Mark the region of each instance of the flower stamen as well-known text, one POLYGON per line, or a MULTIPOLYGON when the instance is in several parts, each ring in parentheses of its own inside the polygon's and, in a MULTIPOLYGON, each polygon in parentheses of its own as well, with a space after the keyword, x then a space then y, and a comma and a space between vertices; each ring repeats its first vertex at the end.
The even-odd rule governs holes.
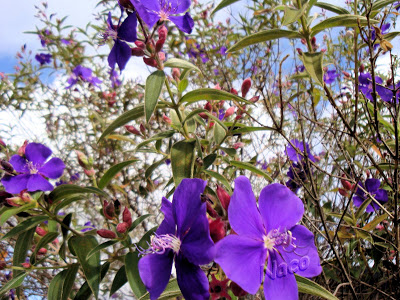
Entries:
POLYGON ((138 250, 141 255, 154 254, 164 254, 167 249, 171 249, 177 254, 179 251, 181 246, 181 242, 179 238, 174 235, 166 234, 160 235, 154 234, 156 235, 152 237, 151 242, 148 249, 142 249, 144 248, 137 247, 138 250))

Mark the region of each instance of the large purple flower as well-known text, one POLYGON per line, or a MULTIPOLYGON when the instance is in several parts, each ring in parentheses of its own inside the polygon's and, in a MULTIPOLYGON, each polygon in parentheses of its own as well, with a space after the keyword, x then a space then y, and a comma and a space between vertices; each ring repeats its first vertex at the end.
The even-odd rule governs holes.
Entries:
POLYGON ((62 160, 58 158, 53 158, 48 161, 47 160, 53 152, 49 148, 39 143, 31 143, 26 146, 25 153, 25 157, 18 155, 13 155, 9 161, 13 167, 19 174, 15 176, 6 175, 1 181, 6 191, 14 194, 19 193, 23 190, 32 191, 49 191, 53 190, 53 186, 44 178, 46 177, 56 179, 62 176, 65 166, 62 160))
POLYGON ((89 68, 84 67, 80 65, 79 65, 74 68, 70 77, 67 82, 70 84, 67 88, 68 89, 72 87, 74 85, 80 80, 87 82, 95 86, 98 86, 96 85, 102 82, 102 81, 96 77, 92 75, 92 70, 89 68))
MULTIPOLYGON (((296 147, 294 148, 290 143, 286 148, 286 152, 289 158, 292 162, 299 162, 303 160, 304 158, 304 154, 303 156, 304 150, 304 146, 303 142, 296 139, 290 141, 296 147)), ((305 143, 308 158, 312 161, 315 162, 315 158, 311 153, 310 148, 308 143, 305 143)))
MULTIPOLYGON (((388 200, 388 192, 383 189, 379 189, 381 183, 379 179, 370 178, 365 181, 365 185, 359 182, 355 195, 353 197, 353 201, 355 206, 360 207, 364 201, 368 199, 367 194, 359 187, 361 187, 377 200, 381 204, 385 204, 388 200)), ((366 210, 368 212, 372 212, 380 209, 379 205, 372 201, 367 207, 366 210)))
POLYGON ((241 176, 235 180, 235 189, 228 210, 229 220, 232 228, 237 234, 228 236, 216 244, 216 256, 215 260, 222 268, 228 277, 246 291, 252 294, 257 293, 264 277, 264 265, 267 260, 266 275, 264 281, 264 293, 266 299, 298 299, 298 290, 294 273, 306 277, 313 277, 319 275, 322 270, 317 249, 314 243, 314 235, 305 227, 301 225, 295 225, 301 220, 304 210, 303 202, 286 187, 280 184, 271 184, 262 190, 259 199, 259 209, 257 206, 250 182, 247 177, 241 176))
POLYGON ((137 34, 136 30, 137 24, 137 18, 135 13, 129 14, 122 24, 120 24, 123 13, 122 9, 121 17, 117 26, 113 26, 111 14, 109 11, 107 22, 107 29, 103 35, 105 40, 111 37, 115 43, 108 57, 108 62, 113 71, 117 63, 121 72, 125 67, 128 61, 132 55, 130 46, 125 42, 135 42, 137 39, 137 34))
POLYGON ((324 73, 323 79, 326 84, 331 84, 335 81, 338 76, 339 78, 339 73, 338 75, 335 69, 333 70, 329 70, 324 73))
POLYGON ((158 21, 171 21, 177 26, 179 30, 190 34, 194 25, 194 21, 193 20, 187 11, 191 4, 191 0, 130 0, 133 5, 140 16, 151 29, 158 21), (175 15, 184 13, 186 12, 183 16, 175 15))
POLYGON ((164 215, 164 219, 153 238, 149 249, 142 251, 147 255, 140 259, 139 264, 139 272, 142 280, 150 294, 151 300, 157 299, 161 294, 167 285, 170 278, 173 261, 175 260, 175 264, 178 284, 185 299, 209 299, 209 287, 208 280, 206 276, 199 266, 206 264, 213 260, 215 254, 213 241, 210 237, 208 221, 206 215, 206 203, 201 201, 201 195, 207 183, 200 179, 183 179, 175 191, 172 203, 165 198, 162 199, 162 205, 161 210, 164 215))
POLYGON ((45 64, 47 64, 51 62, 52 55, 50 54, 42 53, 40 53, 35 55, 35 59, 39 62, 41 66, 45 64))

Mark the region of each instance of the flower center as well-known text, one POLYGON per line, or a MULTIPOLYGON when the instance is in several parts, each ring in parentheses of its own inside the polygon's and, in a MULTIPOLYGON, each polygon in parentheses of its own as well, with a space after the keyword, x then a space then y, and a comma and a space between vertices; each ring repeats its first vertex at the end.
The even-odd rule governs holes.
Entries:
POLYGON ((102 44, 105 44, 107 40, 111 38, 111 39, 115 40, 119 37, 118 36, 117 30, 114 29, 109 26, 105 31, 105 32, 101 34, 102 40, 102 44))
POLYGON ((292 236, 292 235, 291 231, 288 231, 280 232, 279 229, 274 229, 269 232, 265 237, 264 235, 264 247, 269 250, 276 250, 274 246, 283 246, 283 249, 285 249, 291 246, 295 247, 296 249, 296 245, 293 242, 297 239, 292 236))
POLYGON ((150 244, 148 249, 138 249, 139 253, 143 255, 150 254, 164 254, 167 249, 172 249, 176 254, 179 252, 181 245, 181 240, 177 237, 174 235, 167 234, 161 235, 157 235, 153 236, 150 244))
POLYGON ((34 163, 33 165, 33 162, 29 161, 27 164, 28 169, 30 174, 37 174, 38 172, 37 167, 34 163))

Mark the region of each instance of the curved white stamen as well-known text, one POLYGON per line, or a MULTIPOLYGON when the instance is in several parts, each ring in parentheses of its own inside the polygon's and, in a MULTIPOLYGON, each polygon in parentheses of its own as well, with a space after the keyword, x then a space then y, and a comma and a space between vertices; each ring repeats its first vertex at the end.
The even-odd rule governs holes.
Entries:
POLYGON ((177 254, 179 251, 181 246, 181 242, 179 238, 174 235, 167 234, 161 235, 157 235, 156 233, 156 235, 152 237, 151 242, 148 249, 140 249, 138 248, 139 253, 143 255, 150 254, 164 254, 167 249, 171 249, 177 254))
POLYGON ((294 250, 298 247, 293 242, 297 239, 292 236, 292 235, 291 231, 286 231, 280 232, 279 229, 274 229, 269 232, 265 237, 264 235, 264 247, 269 250, 278 250, 274 247, 279 246, 281 246, 285 250, 289 248, 289 247, 293 247, 294 250))
POLYGON ((33 162, 29 161, 27 164, 28 169, 30 174, 37 174, 38 172, 37 167, 33 162))

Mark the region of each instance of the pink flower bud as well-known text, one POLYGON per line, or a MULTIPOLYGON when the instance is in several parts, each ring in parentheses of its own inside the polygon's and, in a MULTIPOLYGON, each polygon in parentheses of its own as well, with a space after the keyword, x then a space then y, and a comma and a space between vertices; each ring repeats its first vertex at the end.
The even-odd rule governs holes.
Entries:
POLYGON ((127 223, 129 227, 131 226, 132 222, 132 215, 128 208, 129 207, 125 207, 125 209, 124 209, 122 217, 123 217, 123 222, 127 223))
POLYGON ((301 43, 304 45, 307 45, 307 43, 306 39, 301 39, 301 43))
POLYGON ((350 190, 352 189, 352 185, 349 181, 342 179, 341 180, 342 186, 343 186, 345 190, 350 190))
POLYGON ((219 84, 219 83, 216 85, 215 85, 214 89, 221 90, 221 88, 219 84))
POLYGON ((164 114, 163 117, 164 122, 170 125, 172 124, 172 120, 164 114))
POLYGON ((45 248, 40 248, 37 253, 39 255, 45 255, 47 253, 47 249, 45 248))
POLYGON ((250 78, 248 78, 244 80, 242 84, 241 89, 242 97, 246 97, 247 94, 251 87, 252 83, 250 78))
POLYGON ((23 144, 18 150, 18 152, 17 150, 18 155, 23 156, 25 155, 25 151, 26 147, 28 144, 28 140, 25 140, 23 144))
POLYGON ((143 49, 138 47, 133 48, 131 50, 132 56, 141 57, 145 55, 143 54, 145 54, 143 49))
POLYGON ((95 171, 92 167, 90 170, 84 169, 84 173, 88 176, 90 177, 94 175, 95 175, 95 171))
POLYGON ((166 57, 164 52, 158 52, 158 56, 160 60, 160 61, 164 61, 166 57))
POLYGON ((249 101, 253 103, 256 103, 259 99, 260 96, 255 96, 253 97, 249 100, 249 101))
POLYGON ((129 132, 136 135, 141 136, 142 136, 142 135, 139 130, 137 130, 134 126, 130 125, 125 125, 125 129, 129 132))
POLYGON ((239 143, 235 143, 233 146, 233 148, 237 150, 239 148, 241 148, 245 146, 246 145, 242 142, 237 142, 239 143))
POLYGON ((87 156, 82 152, 77 150, 75 150, 75 152, 77 156, 79 165, 86 169, 87 168, 89 164, 87 156))
POLYGON ((157 61, 153 58, 143 57, 143 60, 146 65, 153 67, 157 67, 157 61))
POLYGON ((179 69, 177 68, 173 68, 172 71, 172 76, 176 82, 177 81, 180 79, 181 74, 179 69))
POLYGON ((113 231, 105 229, 99 229, 101 230, 97 230, 97 234, 102 237, 105 238, 111 239, 115 239, 117 237, 115 233, 113 231))
POLYGON ((225 113, 224 118, 228 118, 229 116, 233 115, 236 109, 236 108, 232 106, 233 107, 228 108, 225 113))
POLYGON ((39 236, 43 236, 47 234, 47 231, 41 227, 38 226, 35 231, 39 236))
POLYGON ((302 55, 303 53, 302 49, 298 48, 296 48, 296 52, 297 51, 299 55, 302 55))
POLYGON ((27 262, 23 263, 21 263, 22 267, 26 268, 30 268, 31 266, 31 264, 27 262))
POLYGON ((348 197, 348 192, 346 190, 339 188, 338 190, 341 195, 345 197, 348 197))
POLYGON ((122 234, 126 232, 129 228, 130 226, 125 222, 121 223, 119 223, 116 228, 117 232, 122 233, 122 234))
POLYGON ((138 40, 134 42, 135 44, 138 48, 145 49, 146 46, 145 43, 141 42, 143 41, 138 41, 138 40))
POLYGON ((348 72, 344 71, 342 71, 342 73, 346 78, 350 78, 351 76, 348 72))
POLYGON ((217 185, 217 189, 216 192, 222 206, 227 212, 228 210, 228 208, 230 201, 231 196, 227 193, 225 189, 224 190, 221 186, 217 185))
POLYGON ((359 68, 359 70, 362 74, 363 72, 364 74, 365 68, 364 64, 361 64, 359 68))
POLYGON ((204 119, 207 120, 208 119, 208 115, 204 113, 199 113, 199 116, 204 119))
POLYGON ((162 49, 165 42, 165 39, 159 39, 156 43, 155 50, 156 52, 160 52, 162 49))
POLYGON ((163 39, 165 41, 167 37, 168 33, 168 32, 167 28, 163 25, 162 26, 158 28, 158 33, 159 39, 163 39))
POLYGON ((384 226, 380 224, 379 223, 376 227, 376 229, 380 231, 384 230, 384 226))
POLYGON ((103 206, 103 212, 104 216, 108 219, 111 220, 114 218, 115 214, 115 210, 114 203, 112 201, 109 203, 106 201, 104 201, 103 206))
POLYGON ((146 134, 146 130, 143 124, 140 124, 140 131, 144 136, 146 134))

